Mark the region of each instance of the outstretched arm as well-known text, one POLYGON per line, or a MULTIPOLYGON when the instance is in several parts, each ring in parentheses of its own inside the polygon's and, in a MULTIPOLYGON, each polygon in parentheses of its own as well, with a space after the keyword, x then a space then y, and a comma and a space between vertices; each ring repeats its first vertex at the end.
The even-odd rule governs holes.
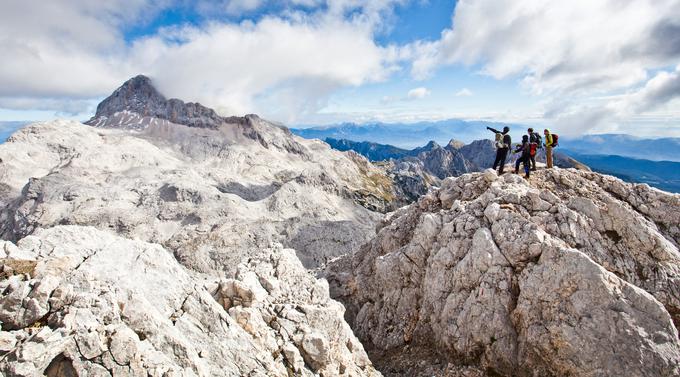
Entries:
POLYGON ((501 133, 503 133, 491 127, 489 127, 487 126, 486 128, 491 131, 497 134, 501 133))

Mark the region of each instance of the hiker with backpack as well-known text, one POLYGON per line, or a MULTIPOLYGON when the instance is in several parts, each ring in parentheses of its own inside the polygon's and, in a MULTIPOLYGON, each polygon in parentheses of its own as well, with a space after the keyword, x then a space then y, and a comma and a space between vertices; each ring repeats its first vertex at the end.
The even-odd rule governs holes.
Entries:
POLYGON ((552 134, 549 129, 544 129, 545 140, 546 158, 546 162, 547 168, 553 168, 553 154, 552 152, 554 147, 558 146, 558 134, 552 134))
POLYGON ((538 149, 542 149, 542 140, 540 135, 536 132, 534 132, 533 128, 528 128, 528 134, 530 146, 530 154, 531 170, 536 172, 536 156, 538 153, 538 149))
POLYGON ((515 174, 519 174, 519 168, 521 162, 524 166, 525 178, 530 178, 531 148, 530 140, 528 135, 523 135, 522 140, 522 144, 518 145, 514 152, 517 153, 521 153, 515 164, 515 174))
POLYGON ((499 175, 504 173, 503 172, 507 156, 510 148, 512 144, 511 138, 509 134, 510 128, 507 126, 505 126, 502 132, 488 126, 487 129, 495 133, 495 144, 497 152, 493 167, 494 171, 500 165, 499 171, 499 175))

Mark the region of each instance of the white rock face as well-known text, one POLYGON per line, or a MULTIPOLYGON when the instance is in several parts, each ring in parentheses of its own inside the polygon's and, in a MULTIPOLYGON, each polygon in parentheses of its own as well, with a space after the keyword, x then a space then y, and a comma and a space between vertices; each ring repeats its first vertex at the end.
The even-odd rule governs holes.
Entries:
POLYGON ((150 122, 137 131, 97 128, 66 120, 29 125, 0 146, 0 206, 0 235, 0 256, 3 260, 0 281, 0 369, 6 375, 53 375, 254 376, 324 375, 329 376, 379 376, 343 317, 344 307, 329 298, 327 282, 315 279, 307 270, 348 252, 373 236, 379 214, 368 209, 391 205, 392 185, 382 172, 357 155, 334 152, 323 142, 298 139, 284 129, 252 116, 245 123, 221 124, 214 129, 188 127, 164 121, 150 122))
POLYGON ((327 269, 333 295, 346 304, 351 324, 368 349, 373 349, 377 368, 399 374, 425 375, 424 369, 389 369, 394 361, 405 359, 416 365, 420 361, 412 355, 436 354, 442 366, 437 373, 445 374, 448 363, 474 365, 501 375, 548 376, 598 376, 609 375, 656 376, 680 376, 680 344, 677 327, 680 322, 680 195, 672 195, 641 185, 624 184, 618 179, 584 171, 555 169, 539 171, 529 182, 510 173, 500 178, 492 170, 444 180, 441 189, 388 216, 375 238, 352 257, 340 259, 327 269))
POLYGON ((151 125, 141 132, 93 128, 76 122, 63 121, 35 124, 15 133, 0 149, 0 176, 4 177, 4 190, 0 190, 0 205, 6 206, 0 215, 0 232, 3 239, 18 240, 38 229, 62 224, 89 225, 108 230, 126 237, 160 244, 171 250, 184 265, 199 271, 233 274, 233 267, 245 258, 276 241, 295 249, 306 267, 316 267, 357 247, 374 235, 374 225, 380 216, 365 207, 385 209, 392 197, 392 183, 383 173, 359 156, 332 151, 325 143, 297 138, 278 127, 254 118, 250 120, 260 136, 258 141, 245 137, 237 125, 224 125, 215 130, 194 128, 168 123, 151 125), (291 152, 291 144, 300 149, 291 152))
POLYGON ((344 307, 329 298, 327 283, 310 277, 292 251, 277 247, 264 251, 258 259, 238 265, 235 279, 209 279, 187 270, 176 261, 171 252, 158 245, 124 239, 90 227, 58 226, 47 230, 39 230, 19 242, 18 248, 38 261, 32 271, 0 280, 0 319, 3 329, 0 333, 0 371, 8 376, 63 375, 77 371, 77 375, 114 376, 285 376, 291 375, 364 376, 377 375, 360 344, 343 318, 344 307))

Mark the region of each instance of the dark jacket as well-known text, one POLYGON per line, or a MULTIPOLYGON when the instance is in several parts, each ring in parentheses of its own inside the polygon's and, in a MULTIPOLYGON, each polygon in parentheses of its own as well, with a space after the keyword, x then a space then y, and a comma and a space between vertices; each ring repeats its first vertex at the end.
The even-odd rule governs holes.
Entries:
POLYGON ((519 153, 520 152, 522 153, 520 157, 520 159, 530 158, 530 143, 528 142, 523 142, 522 144, 517 146, 515 153, 519 153))
POLYGON ((536 132, 532 132, 529 136, 529 142, 532 143, 539 143, 540 138, 538 134, 536 132))

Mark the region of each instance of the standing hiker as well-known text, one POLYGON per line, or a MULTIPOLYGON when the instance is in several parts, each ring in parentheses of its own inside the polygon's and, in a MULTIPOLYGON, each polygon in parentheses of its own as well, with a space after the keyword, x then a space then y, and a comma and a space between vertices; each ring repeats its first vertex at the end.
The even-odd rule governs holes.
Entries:
POLYGON ((536 157, 538 150, 542 148, 542 139, 538 132, 534 132, 533 128, 529 128, 528 131, 529 141, 531 150, 530 151, 531 170, 536 172, 536 157))
POLYGON ((546 158, 546 162, 547 168, 553 168, 553 156, 552 152, 553 148, 557 145, 556 140, 556 135, 551 134, 550 129, 545 129, 544 132, 545 138, 546 158))
POLYGON ((523 163, 524 167, 525 174, 525 178, 529 179, 530 175, 530 161, 531 153, 530 155, 531 147, 528 135, 523 135, 522 140, 522 144, 517 146, 515 153, 521 153, 520 157, 517 160, 515 164, 515 174, 519 174, 519 167, 520 163, 523 163))
POLYGON ((510 128, 507 126, 505 126, 502 132, 488 126, 487 129, 495 133, 495 144, 497 152, 495 161, 493 165, 494 170, 500 165, 499 171, 499 175, 503 173, 504 168, 506 159, 510 148, 512 143, 511 138, 509 134, 510 128))

